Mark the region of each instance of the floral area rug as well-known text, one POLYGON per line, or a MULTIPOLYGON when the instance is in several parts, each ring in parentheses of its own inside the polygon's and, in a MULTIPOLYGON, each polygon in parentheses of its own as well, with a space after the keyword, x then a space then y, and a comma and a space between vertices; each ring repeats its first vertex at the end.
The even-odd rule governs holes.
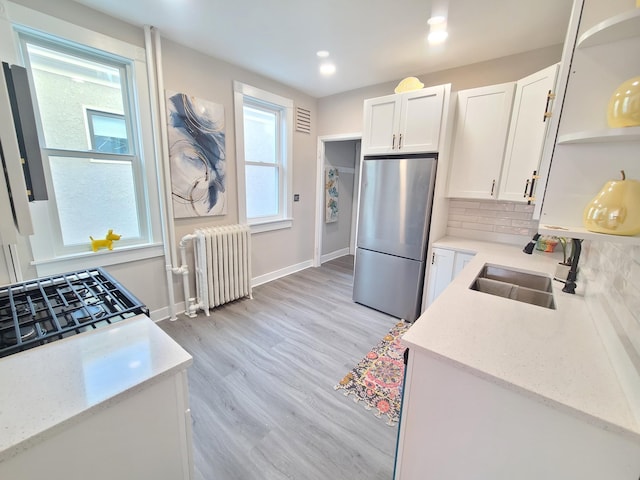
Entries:
POLYGON ((373 410, 376 416, 387 419, 387 423, 391 426, 395 426, 399 419, 402 387, 404 375, 404 364, 403 357, 405 349, 400 342, 401 337, 412 324, 404 322, 398 322, 389 332, 334 388, 344 390, 344 396, 352 395, 355 403, 362 402, 366 410, 373 410))

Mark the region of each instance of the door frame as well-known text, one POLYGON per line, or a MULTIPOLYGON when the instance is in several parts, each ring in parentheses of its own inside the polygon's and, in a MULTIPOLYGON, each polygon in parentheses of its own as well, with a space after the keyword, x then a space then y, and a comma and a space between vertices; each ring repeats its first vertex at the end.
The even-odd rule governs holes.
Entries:
MULTIPOLYGON (((318 136, 316 170, 316 208, 315 231, 313 266, 318 268, 321 264, 322 236, 323 229, 324 207, 324 188, 325 146, 326 142, 357 140, 362 140, 362 133, 348 133, 346 134, 336 134, 332 135, 318 136)), ((360 154, 360 158, 356 158, 355 174, 355 178, 359 178, 359 172, 362 154, 362 148, 360 154)), ((353 201, 355 205, 358 200, 359 196, 359 190, 354 187, 354 196, 353 201)), ((352 239, 355 233, 352 227, 351 235, 352 239)), ((350 245, 354 242, 350 241, 350 245)))

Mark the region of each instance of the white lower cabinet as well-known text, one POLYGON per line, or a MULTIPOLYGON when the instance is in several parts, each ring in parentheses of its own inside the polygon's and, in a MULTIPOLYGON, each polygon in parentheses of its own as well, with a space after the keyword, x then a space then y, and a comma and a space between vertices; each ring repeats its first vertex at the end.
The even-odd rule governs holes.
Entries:
POLYGON ((474 254, 459 251, 455 251, 453 270, 452 280, 456 278, 457 276, 463 269, 473 258, 474 254))
POLYGON ((470 373, 463 369, 436 358, 417 348, 412 348, 409 354, 396 463, 395 480, 412 480, 435 479, 459 480, 478 479, 505 480, 576 479, 585 480, 637 480, 640 475, 640 443, 615 432, 599 427, 583 417, 571 413, 569 408, 555 408, 547 402, 536 400, 533 394, 526 395, 470 373))
MULTIPOLYGON (((59 425, 55 433, 35 445, 0 463, 0 478, 22 480, 53 479, 130 480, 189 480, 192 474, 191 418, 188 404, 186 371, 180 371, 175 375, 166 377, 129 394, 124 394, 109 405, 102 405, 95 413, 89 412, 86 417, 78 421, 71 419, 68 425, 59 425)), ((46 416, 47 412, 33 414, 46 416)))
POLYGON ((474 256, 474 254, 460 251, 434 247, 432 250, 432 256, 429 268, 427 299, 426 306, 430 305, 451 282, 474 256))

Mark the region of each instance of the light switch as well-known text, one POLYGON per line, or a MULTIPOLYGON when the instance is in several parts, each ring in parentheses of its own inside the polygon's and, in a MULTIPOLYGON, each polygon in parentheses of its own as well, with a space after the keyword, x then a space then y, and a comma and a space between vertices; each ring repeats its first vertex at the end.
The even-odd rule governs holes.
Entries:
POLYGON ((294 202, 298 202, 300 199, 300 194, 294 194, 294 202))

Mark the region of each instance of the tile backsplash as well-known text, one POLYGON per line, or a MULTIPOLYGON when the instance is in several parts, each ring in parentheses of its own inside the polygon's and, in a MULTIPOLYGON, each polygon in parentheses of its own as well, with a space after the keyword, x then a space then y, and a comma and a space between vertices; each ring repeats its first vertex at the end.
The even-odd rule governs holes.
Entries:
POLYGON ((585 282, 585 297, 591 302, 598 302, 606 313, 621 342, 628 351, 632 361, 640 373, 640 245, 626 245, 608 242, 589 242, 585 241, 583 247, 584 254, 581 255, 579 279, 585 282))
POLYGON ((640 423, 640 245, 624 245, 611 242, 592 242, 584 241, 579 267, 577 282, 584 284, 584 294, 592 319, 620 382, 621 387, 625 391, 629 405, 640 423))
POLYGON ((525 204, 505 201, 483 200, 451 199, 449 203, 449 210, 447 226, 447 234, 452 235, 491 241, 520 244, 524 241, 526 242, 537 232, 538 222, 532 219, 534 206, 525 204))

